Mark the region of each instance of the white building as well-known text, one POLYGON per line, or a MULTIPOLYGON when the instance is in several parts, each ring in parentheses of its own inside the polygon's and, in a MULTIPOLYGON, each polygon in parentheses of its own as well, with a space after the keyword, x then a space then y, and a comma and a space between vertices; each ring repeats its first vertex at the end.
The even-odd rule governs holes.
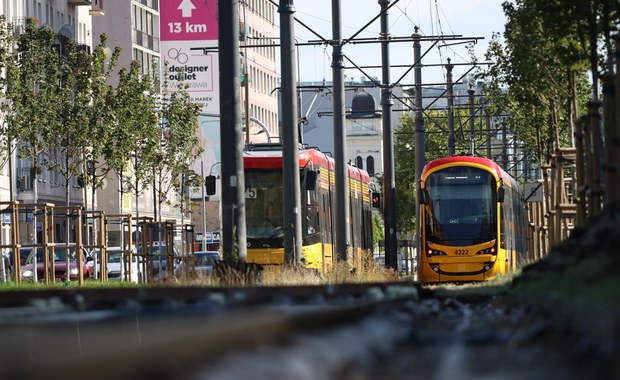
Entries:
MULTIPOLYGON (((346 158, 353 164, 369 172, 372 177, 383 173, 383 154, 382 141, 383 137, 382 112, 380 104, 381 90, 370 80, 363 78, 359 81, 345 81, 345 102, 346 158)), ((304 89, 301 98, 300 106, 303 123, 303 143, 319 148, 322 152, 333 153, 334 130, 333 125, 333 109, 332 82, 302 82, 300 86, 304 89)), ((400 123, 400 118, 405 109, 402 104, 395 100, 392 109, 391 126, 392 130, 396 129, 400 123)), ((393 90, 393 97, 403 99, 404 94, 402 88, 396 86, 393 90)))

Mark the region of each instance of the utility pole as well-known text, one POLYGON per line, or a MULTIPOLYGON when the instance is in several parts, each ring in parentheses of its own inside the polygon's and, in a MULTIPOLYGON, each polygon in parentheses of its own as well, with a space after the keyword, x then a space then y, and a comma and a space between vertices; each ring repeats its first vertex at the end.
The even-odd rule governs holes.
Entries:
POLYGON ((285 263, 297 265, 301 262, 302 252, 301 209, 300 176, 298 155, 299 151, 299 139, 297 113, 297 105, 295 65, 294 15, 295 9, 292 0, 280 0, 278 11, 280 15, 281 35, 282 98, 282 113, 283 167, 282 171, 283 183, 283 209, 285 233, 284 243, 285 263))
POLYGON ((385 267, 397 269, 397 241, 396 230, 395 179, 393 145, 393 135, 391 125, 391 108, 393 104, 390 83, 389 40, 390 35, 388 30, 389 26, 388 19, 388 10, 389 0, 378 0, 381 7, 381 30, 380 37, 381 41, 382 63, 382 81, 381 90, 383 154, 384 172, 383 180, 384 204, 385 263, 385 267))
POLYGON ((507 132, 508 132, 507 128, 505 124, 503 124, 502 129, 502 165, 504 170, 508 170, 508 141, 507 132))
MULTIPOLYGON (((206 201, 205 188, 206 186, 204 182, 201 185, 201 193, 202 201, 201 199, 202 207, 202 239, 201 250, 207 250, 206 245, 206 204, 205 206, 206 201)), ((201 166, 201 178, 205 179, 204 166, 204 152, 201 158, 200 168, 201 166)))
POLYGON ((468 90, 469 100, 469 115, 470 137, 470 152, 472 156, 475 156, 475 134, 474 111, 474 95, 475 91, 471 83, 468 90))
MULTIPOLYGON (((243 54, 244 64, 243 62, 244 92, 244 102, 245 124, 245 144, 249 146, 250 140, 250 114, 249 91, 249 66, 247 57, 248 53, 248 49, 245 49, 243 54)), ((247 1, 243 0, 243 27, 246 28, 247 26, 247 19, 246 17, 247 1)), ((247 39, 249 37, 245 35, 245 29, 244 32, 244 44, 247 45, 247 39)))
POLYGON ((486 124, 486 133, 487 131, 486 138, 486 147, 487 155, 486 153, 487 158, 492 159, 493 159, 492 154, 492 146, 491 141, 492 137, 491 124, 491 117, 486 108, 485 107, 484 112, 486 124))
POLYGON ((245 185, 243 167, 242 128, 239 85, 240 81, 239 64, 240 60, 238 27, 239 23, 238 5, 236 1, 231 2, 219 1, 218 6, 218 12, 219 26, 218 30, 220 73, 220 129, 222 158, 221 156, 222 222, 221 242, 224 260, 230 264, 238 259, 241 263, 247 260, 245 201, 244 195, 245 185))
POLYGON ((348 202, 348 181, 346 157, 346 148, 344 78, 344 63, 342 50, 341 15, 340 0, 332 0, 332 36, 333 58, 332 62, 333 90, 333 107, 335 178, 335 203, 333 220, 335 227, 335 253, 338 260, 346 261, 347 257, 350 233, 349 217, 350 213, 350 206, 348 202))
MULTIPOLYGON (((418 32, 417 26, 413 35, 414 43, 414 85, 415 90, 414 99, 416 112, 415 117, 414 138, 415 136, 415 171, 416 189, 419 189, 419 182, 421 178, 422 171, 426 163, 425 158, 425 130, 423 117, 422 96, 422 78, 421 71, 422 67, 421 58, 421 45, 420 40, 421 36, 418 32)), ((416 205, 416 237, 418 254, 422 254, 421 249, 421 228, 420 207, 416 205)))
POLYGON ((446 67, 447 97, 447 104, 448 108, 447 112, 448 120, 447 119, 448 127, 448 151, 450 156, 455 155, 455 144, 454 121, 454 104, 453 81, 452 72, 454 65, 450 63, 451 61, 449 57, 447 60, 448 63, 444 66, 446 67))

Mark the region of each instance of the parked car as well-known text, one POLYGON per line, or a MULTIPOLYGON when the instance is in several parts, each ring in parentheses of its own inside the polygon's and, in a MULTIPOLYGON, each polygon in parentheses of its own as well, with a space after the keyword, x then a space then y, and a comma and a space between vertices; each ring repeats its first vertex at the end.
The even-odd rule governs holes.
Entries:
MULTIPOLYGON (((157 281, 162 280, 167 277, 168 261, 168 247, 165 245, 158 245, 148 246, 146 252, 148 256, 141 256, 140 260, 146 260, 148 273, 151 279, 152 280, 157 281)), ((175 247, 172 247, 172 255, 176 258, 173 261, 173 268, 176 268, 180 264, 177 258, 181 255, 175 247)), ((143 250, 141 246, 137 247, 138 256, 142 255, 143 250)))
MULTIPOLYGON (((3 256, 7 270, 7 271, 12 273, 15 269, 13 253, 12 249, 8 248, 3 250, 3 256)), ((20 248, 19 252, 20 256, 20 266, 26 265, 26 260, 34 248, 30 247, 26 247, 24 248, 20 248)))
MULTIPOLYGON (((130 272, 125 273, 126 270, 123 261, 123 253, 121 247, 108 247, 107 251, 108 255, 107 262, 107 276, 109 281, 129 281, 131 278, 131 282, 136 283, 143 283, 143 277, 140 265, 140 258, 134 253, 132 256, 132 262, 130 266, 130 272)), ((92 252, 87 264, 90 277, 95 277, 96 272, 96 278, 101 278, 101 260, 100 251, 98 250, 92 252)))
MULTIPOLYGON (((61 280, 67 280, 67 272, 69 272, 68 277, 72 280, 77 280, 78 276, 78 264, 76 261, 75 246, 70 244, 69 245, 60 243, 55 245, 53 250, 53 265, 55 278, 61 280), (69 267, 67 271, 67 254, 69 257, 69 267)), ((44 263, 43 247, 37 247, 36 252, 34 247, 27 247, 22 250, 30 250, 25 262, 27 263, 21 267, 22 279, 27 280, 34 280, 36 269, 37 281, 44 281, 45 261, 44 263), (35 265, 35 256, 36 258, 36 268, 35 265)), ((83 251, 82 260, 81 264, 84 278, 90 277, 86 263, 86 251, 83 251)), ((20 248, 20 257, 22 252, 20 248)))
POLYGON ((195 269, 197 274, 201 274, 205 275, 213 273, 214 262, 221 260, 220 253, 217 251, 199 251, 194 253, 195 259, 195 269))
POLYGON ((195 264, 193 268, 188 266, 183 262, 175 268, 175 275, 178 276, 186 275, 192 278, 202 277, 211 275, 213 271, 215 261, 219 261, 221 259, 219 251, 196 251, 194 254, 195 260, 195 264))
POLYGON ((108 250, 108 279, 112 281, 130 281, 136 283, 143 283, 143 277, 140 266, 140 258, 134 253, 132 256, 132 260, 130 265, 125 265, 123 261, 123 256, 121 247, 110 247, 108 250), (129 267, 129 271, 127 271, 127 267, 129 267))

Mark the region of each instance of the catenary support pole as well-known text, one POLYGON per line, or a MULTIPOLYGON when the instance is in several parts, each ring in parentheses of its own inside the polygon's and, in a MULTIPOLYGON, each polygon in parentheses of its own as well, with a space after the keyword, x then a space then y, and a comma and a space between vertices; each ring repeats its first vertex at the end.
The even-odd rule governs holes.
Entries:
MULTIPOLYGON (((412 36, 414 40, 414 75, 415 97, 414 101, 415 109, 415 125, 414 129, 415 145, 415 172, 416 188, 419 188, 419 182, 421 178, 422 171, 426 163, 425 158, 425 129, 423 117, 422 94, 422 72, 420 35, 416 27, 415 33, 412 36)), ((416 206, 416 236, 418 251, 421 254, 422 243, 420 238, 421 232, 420 207, 416 206)))
POLYGON ((300 184, 300 176, 298 155, 299 151, 299 141, 297 113, 297 106, 295 63, 294 15, 295 9, 292 0, 281 0, 279 5, 281 38, 282 97, 282 113, 283 169, 282 173, 283 179, 283 209, 285 233, 284 238, 284 245, 285 259, 288 264, 300 264, 302 255, 301 211, 300 184))
POLYGON ((334 222, 336 234, 335 239, 335 255, 339 260, 346 261, 350 236, 348 192, 348 183, 346 153, 345 109, 344 94, 344 63, 342 50, 341 21, 341 15, 340 0, 332 0, 332 45, 333 49, 332 62, 333 84, 333 106, 335 177, 335 193, 334 222))
POLYGON ((475 91, 471 85, 468 90, 469 106, 469 112, 470 142, 470 152, 472 156, 475 156, 475 135, 474 112, 474 97, 475 91))
POLYGON ((450 63, 450 57, 447 60, 448 63, 445 65, 446 69, 447 102, 448 130, 448 152, 450 156, 455 155, 455 142, 454 119, 454 103, 453 80, 452 72, 454 65, 450 63))
POLYGON ((234 0, 230 2, 218 1, 219 30, 218 28, 220 71, 220 109, 221 161, 221 196, 222 220, 221 243, 224 261, 231 263, 237 259, 245 263, 247 256, 244 192, 245 188, 243 169, 242 128, 240 100, 239 43, 238 27, 239 23, 238 8, 238 1, 234 0))
POLYGON ((391 110, 393 103, 390 82, 389 39, 390 39, 388 17, 388 10, 389 0, 378 0, 381 7, 381 17, 380 15, 381 29, 380 37, 381 43, 382 69, 381 102, 382 110, 382 124, 383 154, 384 174, 383 178, 384 210, 385 262, 386 267, 396 269, 398 268, 397 257, 396 214, 395 194, 396 194, 393 145, 393 136, 391 116, 391 110))

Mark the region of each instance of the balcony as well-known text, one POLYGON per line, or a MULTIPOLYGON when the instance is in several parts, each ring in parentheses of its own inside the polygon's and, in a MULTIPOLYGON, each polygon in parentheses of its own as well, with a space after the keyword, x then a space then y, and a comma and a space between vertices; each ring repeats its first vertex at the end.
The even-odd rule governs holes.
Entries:
POLYGON ((136 44, 149 49, 156 52, 159 52, 159 38, 140 31, 133 29, 133 38, 132 42, 136 44))
POLYGON ((92 0, 67 0, 67 3, 71 5, 77 6, 81 6, 84 5, 84 6, 88 5, 92 5, 92 0))

